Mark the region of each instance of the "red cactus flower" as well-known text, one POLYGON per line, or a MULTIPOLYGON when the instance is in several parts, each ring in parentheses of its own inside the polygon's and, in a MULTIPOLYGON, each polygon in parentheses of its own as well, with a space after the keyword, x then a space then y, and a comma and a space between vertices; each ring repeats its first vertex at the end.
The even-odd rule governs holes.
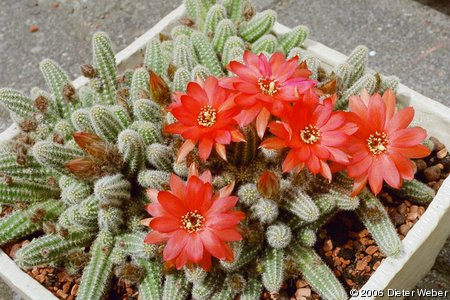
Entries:
POLYGON ((277 150, 289 148, 290 150, 282 165, 283 172, 288 172, 292 170, 299 171, 305 166, 314 174, 319 173, 330 181, 332 176, 328 161, 337 162, 341 164, 347 164, 349 160, 345 148, 351 134, 357 130, 356 124, 348 121, 348 113, 344 112, 333 112, 333 102, 330 97, 321 104, 316 96, 311 89, 304 97, 303 102, 297 102, 293 107, 291 112, 287 118, 282 121, 271 122, 269 125, 269 130, 275 137, 267 138, 261 145, 261 147, 277 150))
POLYGON ((353 194, 357 194, 369 183, 372 191, 376 194, 380 192, 383 181, 395 188, 401 188, 402 179, 409 180, 414 178, 415 167, 410 158, 419 158, 428 156, 430 152, 428 148, 420 144, 426 137, 426 131, 418 127, 408 128, 414 116, 414 110, 411 106, 396 112, 395 101, 395 94, 389 89, 381 97, 378 93, 370 97, 366 91, 361 91, 361 96, 351 96, 350 101, 350 110, 355 113, 355 120, 360 127, 353 137, 354 141, 349 149, 353 157, 347 167, 348 176, 355 179, 353 194))
POLYGON ((225 87, 234 89, 240 93, 236 98, 236 103, 244 108, 238 119, 241 126, 245 126, 256 118, 256 123, 258 134, 262 139, 271 114, 275 116, 280 117, 288 106, 289 102, 293 102, 298 100, 300 95, 309 89, 315 86, 316 82, 308 78, 312 74, 309 70, 300 68, 298 64, 298 55, 288 61, 282 53, 274 53, 269 60, 264 54, 256 55, 248 51, 244 53, 244 64, 233 60, 226 68, 238 76, 235 78, 227 78, 222 81, 225 87))
POLYGON ((211 256, 221 260, 231 261, 234 259, 233 252, 227 243, 242 240, 238 225, 245 217, 244 212, 233 210, 239 198, 230 195, 235 184, 226 187, 214 194, 211 183, 211 174, 208 170, 200 176, 194 167, 186 183, 176 175, 172 175, 170 179, 170 191, 157 191, 149 188, 148 194, 153 202, 147 206, 147 210, 153 217, 149 224, 152 230, 145 239, 145 243, 152 244, 166 243, 163 253, 163 258, 170 267, 175 265, 179 270, 185 265, 197 264, 209 272, 212 264, 211 256))
POLYGON ((238 115, 239 109, 235 104, 233 95, 227 90, 219 85, 217 79, 213 77, 209 77, 205 82, 203 86, 195 82, 190 82, 187 87, 187 93, 175 93, 176 102, 169 105, 169 110, 179 122, 166 126, 166 132, 174 134, 180 134, 186 141, 180 149, 178 153, 178 161, 182 160, 195 146, 198 142, 200 157, 205 161, 210 155, 213 146, 215 146, 216 152, 226 161, 226 156, 225 145, 230 144, 231 141, 238 142, 246 141, 243 135, 238 129, 237 121, 234 118, 238 115))

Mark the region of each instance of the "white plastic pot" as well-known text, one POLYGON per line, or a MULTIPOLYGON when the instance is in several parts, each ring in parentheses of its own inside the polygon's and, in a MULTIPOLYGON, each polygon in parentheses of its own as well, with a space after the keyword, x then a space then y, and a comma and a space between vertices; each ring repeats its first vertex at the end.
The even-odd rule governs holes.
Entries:
MULTIPOLYGON (((403 240, 403 252, 397 257, 390 257, 384 260, 360 291, 360 295, 374 295, 370 297, 355 297, 351 299, 376 299, 387 298, 387 289, 410 290, 427 274, 433 265, 436 257, 450 233, 450 178, 444 182, 436 196, 425 212, 403 240), (384 297, 377 297, 380 291, 384 291, 384 297)), ((443 105, 422 95, 403 85, 399 85, 398 92, 407 103, 416 109, 415 122, 426 129, 429 134, 438 138, 450 149, 450 108, 443 105)), ((35 280, 20 269, 4 252, 0 250, 0 277, 17 293, 25 299, 42 300, 58 299, 54 295, 35 280)), ((120 70, 138 67, 143 59, 143 52, 148 41, 159 34, 185 14, 185 6, 181 5, 131 44, 116 55, 116 61, 120 70)), ((332 67, 345 61, 346 56, 315 41, 307 40, 304 45, 308 51, 320 59, 325 66, 332 67)), ((0 135, 0 142, 10 139, 18 133, 17 125, 12 125, 0 135)), ((278 23, 274 27, 275 34, 282 34, 287 32, 291 29, 278 23)), ((86 78, 80 77, 73 82, 77 89, 88 82, 86 78)))

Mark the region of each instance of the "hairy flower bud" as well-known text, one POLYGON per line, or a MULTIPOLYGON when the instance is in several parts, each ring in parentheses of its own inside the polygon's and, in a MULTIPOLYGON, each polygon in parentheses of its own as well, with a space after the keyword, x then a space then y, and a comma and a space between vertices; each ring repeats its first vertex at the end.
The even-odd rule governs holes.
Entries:
POLYGON ((80 69, 83 76, 91 79, 95 77, 96 77, 97 73, 95 69, 92 65, 88 64, 85 64, 80 66, 80 69))
POLYGON ((280 188, 280 182, 278 176, 274 173, 270 171, 266 171, 259 177, 258 181, 257 186, 259 192, 263 197, 271 199, 275 199, 279 196, 280 188))
POLYGON ((161 77, 154 72, 150 70, 150 83, 149 81, 150 88, 150 92, 153 100, 161 104, 168 103, 171 97, 171 92, 169 87, 162 77, 161 77))

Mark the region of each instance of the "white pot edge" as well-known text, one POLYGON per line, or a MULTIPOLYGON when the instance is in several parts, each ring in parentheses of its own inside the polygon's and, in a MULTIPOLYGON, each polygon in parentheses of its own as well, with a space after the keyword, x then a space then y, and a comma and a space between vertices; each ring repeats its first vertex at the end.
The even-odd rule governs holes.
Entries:
MULTIPOLYGON (((403 241, 403 252, 397 257, 392 257, 385 259, 361 290, 370 291, 377 291, 389 289, 407 290, 412 288, 431 268, 438 253, 450 232, 450 185, 450 178, 445 181, 440 190, 424 214, 407 235, 403 241)), ((411 99, 410 104, 416 108, 416 121, 426 128, 431 128, 431 134, 443 141, 450 143, 450 132, 445 130, 450 127, 450 108, 424 96, 401 84, 397 92, 411 99)), ((23 271, 0 248, 0 276, 14 291, 27 300, 57 299, 51 292, 23 271)), ((124 64, 136 54, 142 52, 148 40, 160 33, 171 23, 185 14, 185 6, 181 5, 165 17, 153 27, 116 55, 116 61, 118 65, 124 64)), ((346 60, 345 55, 320 43, 307 39, 305 43, 307 50, 329 65, 333 66, 346 60)), ((0 142, 5 141, 15 136, 19 132, 18 125, 14 124, 0 134, 0 142)), ((77 89, 88 82, 88 78, 80 77, 72 82, 77 89)), ((279 34, 287 32, 291 29, 278 23, 274 27, 274 31, 279 34)), ((383 298, 381 297, 364 297, 364 299, 383 298)), ((362 299, 362 297, 354 297, 351 299, 362 299)))

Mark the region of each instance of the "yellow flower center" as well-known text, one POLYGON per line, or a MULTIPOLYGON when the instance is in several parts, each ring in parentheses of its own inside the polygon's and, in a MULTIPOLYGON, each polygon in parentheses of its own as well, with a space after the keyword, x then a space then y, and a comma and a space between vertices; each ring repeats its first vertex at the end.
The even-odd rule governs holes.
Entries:
POLYGON ((272 76, 270 77, 266 76, 258 79, 258 84, 260 89, 262 93, 266 95, 273 96, 278 93, 281 89, 282 85, 272 76))
POLYGON ((377 155, 381 154, 387 151, 387 147, 389 143, 389 140, 387 135, 383 132, 376 132, 372 134, 371 134, 367 140, 367 142, 369 149, 372 153, 372 154, 377 155))
POLYGON ((216 109, 209 105, 202 107, 199 114, 197 118, 197 121, 200 126, 206 127, 210 127, 214 125, 216 121, 217 117, 216 116, 217 114, 216 109))
POLYGON ((194 210, 193 212, 189 212, 184 215, 181 219, 182 224, 179 228, 185 229, 190 233, 194 233, 202 230, 203 228, 203 223, 206 219, 196 211, 198 210, 194 210))
POLYGON ((314 125, 309 125, 300 131, 300 136, 303 142, 307 143, 308 144, 313 144, 319 141, 321 134, 320 130, 314 125))

